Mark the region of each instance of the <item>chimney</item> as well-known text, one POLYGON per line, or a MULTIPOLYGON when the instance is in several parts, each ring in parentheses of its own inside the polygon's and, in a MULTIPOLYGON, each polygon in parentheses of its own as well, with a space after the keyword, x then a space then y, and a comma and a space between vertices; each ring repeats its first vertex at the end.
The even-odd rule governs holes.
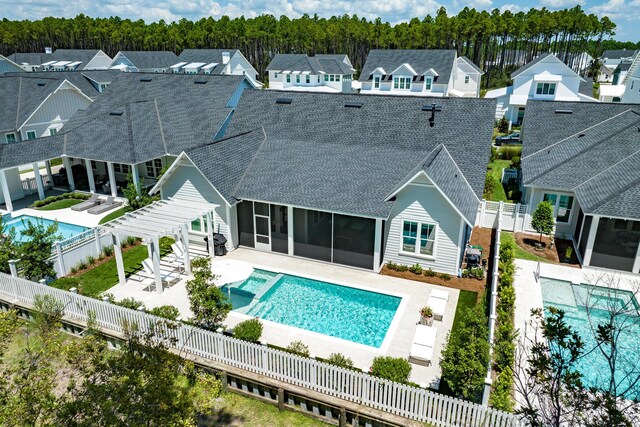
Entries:
POLYGON ((223 52, 222 55, 222 62, 223 64, 227 64, 230 60, 230 53, 228 52, 223 52))
POLYGON ((45 54, 51 54, 52 52, 52 48, 50 47, 45 47, 45 54))

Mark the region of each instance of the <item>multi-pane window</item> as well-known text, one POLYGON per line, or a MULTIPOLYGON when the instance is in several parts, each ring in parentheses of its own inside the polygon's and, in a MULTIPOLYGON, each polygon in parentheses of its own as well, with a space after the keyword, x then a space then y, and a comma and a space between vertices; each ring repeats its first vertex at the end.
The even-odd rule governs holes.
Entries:
POLYGON ((409 90, 411 87, 411 81, 412 81, 411 77, 394 77, 393 80, 393 85, 394 89, 405 90, 409 90))
POLYGON ((296 83, 300 83, 300 75, 296 75, 296 83))
POLYGON ((542 200, 550 202, 554 210, 556 217, 557 222, 568 223, 571 217, 571 210, 572 212, 574 198, 572 196, 551 194, 545 193, 542 200))
POLYGON ((425 256, 433 256, 434 254, 436 234, 436 226, 433 224, 414 221, 407 221, 403 221, 402 240, 402 252, 415 254, 425 256))
POLYGON ((331 82, 335 81, 335 76, 334 75, 330 75, 330 81, 333 81, 331 82))
POLYGON ((542 82, 537 84, 536 93, 538 95, 554 95, 556 90, 556 83, 542 83, 542 82))
POLYGON ((380 76, 374 76, 373 81, 373 85, 374 89, 378 89, 380 88, 380 84, 381 78, 380 76))
POLYGON ((465 75, 464 79, 464 83, 467 84, 469 83, 470 79, 471 78, 467 75, 465 75))
POLYGON ((92 160, 91 161, 91 166, 92 170, 97 170, 97 165, 96 161, 92 160))
POLYGON ((57 135, 58 131, 58 129, 56 128, 50 128, 49 130, 50 136, 54 136, 57 135))
POLYGON ((307 74, 306 76, 306 80, 305 80, 307 84, 310 84, 310 75, 307 74))
POLYGON ((9 143, 13 143, 17 142, 16 135, 15 133, 7 133, 5 136, 6 142, 9 143))
POLYGON ((291 76, 292 75, 288 74, 286 76, 286 82, 289 83, 291 82, 291 76))
POLYGON ((329 76, 328 74, 324 74, 324 81, 327 82, 329 81, 329 76))
POLYGON ((425 89, 426 91, 430 91, 432 88, 432 78, 430 77, 426 77, 425 80, 425 89))
POLYGON ((147 176, 152 177, 158 177, 160 175, 162 168, 162 160, 160 159, 154 159, 153 161, 149 161, 145 163, 147 171, 147 176))
POLYGON ((127 164, 123 164, 115 163, 113 164, 114 170, 114 172, 119 173, 128 174, 130 171, 130 166, 127 164))
POLYGON ((340 75, 336 75, 335 78, 336 78, 336 82, 339 82, 341 80, 341 76, 340 75))
POLYGON ((35 131, 27 131, 26 134, 26 139, 29 140, 36 139, 37 137, 37 135, 35 131))

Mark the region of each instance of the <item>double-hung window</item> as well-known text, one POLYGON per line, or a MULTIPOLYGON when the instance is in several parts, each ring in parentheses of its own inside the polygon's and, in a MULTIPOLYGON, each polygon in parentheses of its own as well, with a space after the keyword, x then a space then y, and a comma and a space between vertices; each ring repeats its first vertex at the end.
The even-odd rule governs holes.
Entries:
POLYGON ((328 74, 324 74, 324 81, 327 82, 329 81, 329 76, 328 74))
POLYGON ((5 139, 8 144, 17 142, 16 134, 14 133, 8 133, 6 134, 5 135, 5 139))
POLYGON ((411 77, 394 77, 393 80, 394 89, 405 90, 409 90, 411 87, 411 77))
POLYGON ((567 223, 570 221, 574 198, 572 196, 551 194, 545 193, 542 200, 550 202, 554 210, 556 217, 556 221, 562 223, 567 223))
POLYGON ((288 74, 286 76, 286 82, 289 83, 291 82, 291 76, 292 75, 288 74))
POLYGON ((29 140, 36 139, 37 137, 36 131, 31 130, 26 132, 26 139, 29 140))
POLYGON ((430 77, 426 77, 425 80, 425 90, 427 91, 431 91, 432 87, 432 78, 430 77))
POLYGON ((545 83, 539 82, 541 83, 537 83, 536 92, 537 95, 554 95, 556 90, 556 83, 545 83))
POLYGON ((435 252, 436 234, 436 225, 430 223, 405 220, 403 221, 402 236, 402 241, 401 252, 409 254, 413 254, 421 256, 433 257, 435 252))
POLYGON ((464 83, 467 84, 469 83, 470 79, 471 78, 467 75, 465 75, 464 78, 464 83))
POLYGON ((374 76, 373 81, 373 88, 375 89, 379 89, 380 87, 381 76, 374 76))
POLYGON ((306 84, 310 84, 311 83, 310 76, 308 73, 306 76, 306 84))
POLYGON ((301 79, 300 81, 300 75, 296 75, 296 83, 300 83, 301 79))
POLYGON ((50 136, 54 136, 57 135, 58 131, 58 129, 56 128, 50 128, 49 130, 50 136))

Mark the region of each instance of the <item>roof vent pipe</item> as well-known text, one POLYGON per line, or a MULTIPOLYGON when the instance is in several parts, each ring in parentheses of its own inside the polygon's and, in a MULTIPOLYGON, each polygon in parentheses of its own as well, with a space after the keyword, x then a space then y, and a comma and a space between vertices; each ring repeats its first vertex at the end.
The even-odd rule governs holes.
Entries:
POLYGON ((222 52, 222 62, 223 64, 227 64, 230 60, 230 52, 222 52))
POLYGON ((45 54, 52 54, 52 48, 50 47, 45 47, 45 54))

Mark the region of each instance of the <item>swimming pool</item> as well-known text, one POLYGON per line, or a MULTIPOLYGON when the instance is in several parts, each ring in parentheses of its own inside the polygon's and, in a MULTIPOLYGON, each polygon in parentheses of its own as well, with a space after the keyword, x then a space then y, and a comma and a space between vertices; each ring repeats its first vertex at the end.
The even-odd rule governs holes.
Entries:
MULTIPOLYGON (((9 215, 5 215, 2 219, 7 231, 11 230, 15 230, 16 240, 19 241, 25 241, 29 239, 21 234, 26 229, 27 223, 34 223, 39 220, 45 227, 54 223, 55 221, 35 217, 27 215, 21 215, 13 218, 9 215)), ((88 230, 88 228, 62 222, 58 222, 58 235, 61 236, 62 241, 88 230)))
MULTIPOLYGON (((639 305, 632 292, 623 290, 606 288, 585 284, 572 284, 566 281, 544 278, 540 278, 544 307, 553 306, 564 311, 566 323, 580 335, 584 342, 586 354, 597 345, 593 331, 597 324, 607 324, 611 319, 610 309, 624 312, 616 316, 616 324, 625 324, 618 340, 619 357, 617 361, 616 380, 619 384, 630 386, 625 380, 625 375, 637 366, 637 356, 640 349, 640 318, 638 314, 639 305), (588 314, 586 306, 591 307, 588 314), (594 327, 590 327, 590 320, 594 327)), ((610 378, 608 363, 600 350, 596 349, 588 354, 579 361, 577 368, 583 375, 583 380, 586 386, 607 389, 610 378)), ((640 389, 640 385, 634 385, 627 395, 635 397, 640 389)), ((549 315, 546 309, 544 315, 549 315)))
POLYGON ((270 272, 256 269, 247 280, 222 287, 223 291, 230 292, 234 310, 248 315, 275 322, 378 348, 381 346, 402 299, 401 297, 290 275, 270 272))

